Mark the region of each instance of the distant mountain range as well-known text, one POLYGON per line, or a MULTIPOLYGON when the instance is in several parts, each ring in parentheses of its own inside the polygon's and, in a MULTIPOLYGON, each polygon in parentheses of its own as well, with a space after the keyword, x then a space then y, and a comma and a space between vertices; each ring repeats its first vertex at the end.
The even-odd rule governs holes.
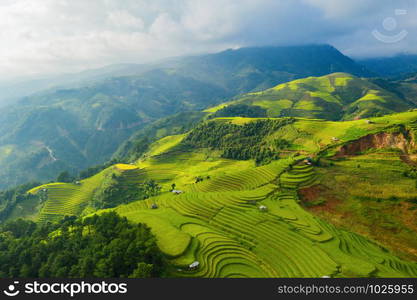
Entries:
MULTIPOLYGON (((339 71, 343 71, 358 75, 369 75, 370 73, 329 45, 316 45, 318 46, 272 47, 244 48, 233 50, 227 50, 220 53, 186 57, 171 58, 148 64, 118 64, 76 73, 63 74, 44 76, 36 76, 0 82, 0 106, 17 99, 42 91, 63 88, 79 88, 100 81, 116 77, 141 75, 150 71, 159 69, 168 70, 180 74, 234 89, 241 87, 241 91, 247 91, 250 86, 256 87, 257 84, 266 84, 267 76, 275 85, 276 80, 284 82, 296 78, 301 78, 306 76, 321 75, 339 71), (325 58, 319 62, 313 58, 321 55, 325 58), (240 80, 247 77, 248 82, 240 80)), ((260 89, 266 87, 261 85, 260 89)))
MULTIPOLYGON (((255 73, 249 71, 253 67, 266 70, 272 66, 262 66, 266 61, 277 64, 273 68, 282 74, 269 75, 282 80, 288 80, 288 76, 294 75, 291 79, 329 74, 329 73, 343 71, 360 76, 373 76, 394 77, 417 72, 417 55, 399 55, 391 57, 360 59, 355 63, 348 57, 343 58, 340 52, 328 45, 321 46, 289 47, 269 47, 245 48, 234 50, 228 50, 215 54, 202 55, 191 57, 172 58, 149 64, 132 64, 128 63, 111 65, 105 67, 83 71, 78 73, 73 73, 44 76, 35 76, 4 81, 0 81, 0 107, 12 101, 44 90, 62 88, 78 88, 99 81, 115 77, 140 75, 150 70, 172 68, 189 72, 188 67, 196 68, 195 62, 200 66, 197 77, 201 76, 201 71, 205 73, 218 69, 224 69, 222 63, 230 64, 239 62, 231 68, 238 72, 229 73, 230 77, 240 76, 247 71, 256 77, 255 73), (328 55, 321 58, 329 61, 319 63, 314 59, 307 59, 319 55, 321 51, 328 55), (308 67, 304 70, 299 68, 300 63, 304 63, 308 67), (298 52, 293 57, 289 55, 291 51, 298 52), (333 57, 327 57, 331 52, 333 57), (339 62, 335 63, 335 57, 339 62), (294 63, 293 59, 299 60, 294 63)), ((219 79, 213 80, 219 83, 219 79)), ((259 78, 257 82, 263 81, 259 78)), ((223 79, 229 80, 228 77, 223 79)))
POLYGON ((402 54, 391 57, 372 58, 368 59, 359 60, 358 62, 369 70, 375 73, 376 75, 384 77, 400 77, 406 74, 413 73, 417 72, 417 55, 406 54, 402 54))
POLYGON ((1 94, 0 95, 0 106, 6 105, 23 97, 46 90, 51 90, 61 88, 75 88, 87 85, 91 83, 110 78, 120 76, 136 75, 149 69, 152 65, 147 66, 136 64, 118 64, 101 68, 83 71, 84 72, 75 73, 39 76, 34 76, 10 80, 2 81, 0 83, 1 94))

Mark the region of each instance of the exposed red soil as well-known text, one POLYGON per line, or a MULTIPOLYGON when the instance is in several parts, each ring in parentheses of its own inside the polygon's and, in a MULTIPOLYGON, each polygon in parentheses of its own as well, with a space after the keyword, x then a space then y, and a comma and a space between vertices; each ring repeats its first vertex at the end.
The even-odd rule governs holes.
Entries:
POLYGON ((397 206, 397 210, 399 210, 398 216, 401 216, 401 222, 407 227, 411 229, 417 233, 417 210, 411 209, 415 206, 414 205, 408 202, 402 202, 400 206, 397 206))
POLYGON ((410 149, 415 147, 414 141, 411 141, 405 137, 403 133, 398 132, 394 133, 381 132, 381 133, 367 135, 357 140, 350 142, 346 144, 341 147, 336 155, 336 157, 356 155, 367 150, 372 149, 393 148, 401 149, 404 153, 408 153, 410 149))
POLYGON ((400 155, 400 159, 405 163, 412 166, 417 167, 417 162, 415 161, 415 157, 413 156, 411 156, 405 153, 404 153, 400 155))
POLYGON ((306 204, 311 203, 320 198, 326 199, 325 203, 308 208, 313 211, 320 212, 318 211, 334 212, 336 207, 340 204, 341 200, 336 197, 337 196, 332 195, 330 190, 324 185, 319 184, 310 187, 299 189, 299 195, 301 202, 306 204))
POLYGON ((325 188, 321 185, 314 185, 314 186, 303 188, 299 190, 300 198, 303 202, 311 202, 317 199, 321 193, 324 189, 325 188))

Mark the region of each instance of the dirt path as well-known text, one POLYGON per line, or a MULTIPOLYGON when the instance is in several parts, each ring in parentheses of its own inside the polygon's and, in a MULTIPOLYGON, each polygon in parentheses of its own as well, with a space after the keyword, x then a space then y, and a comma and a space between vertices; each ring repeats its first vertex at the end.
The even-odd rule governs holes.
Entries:
POLYGON ((49 155, 53 161, 57 161, 57 159, 54 155, 52 149, 47 146, 45 146, 45 147, 49 153, 49 155))

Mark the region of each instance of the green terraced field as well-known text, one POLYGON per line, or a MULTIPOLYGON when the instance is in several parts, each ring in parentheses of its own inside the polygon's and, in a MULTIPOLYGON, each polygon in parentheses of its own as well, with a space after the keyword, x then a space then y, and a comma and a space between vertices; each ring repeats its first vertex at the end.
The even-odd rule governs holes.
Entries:
MULTIPOLYGON (((219 157, 218 153, 205 149, 195 149, 191 151, 180 151, 174 147, 183 136, 166 139, 153 146, 149 152, 133 166, 111 167, 77 185, 56 183, 39 187, 29 192, 35 193, 47 188, 48 198, 39 216, 40 221, 54 220, 66 214, 77 215, 85 210, 92 195, 104 176, 116 168, 122 173, 122 184, 128 188, 151 178, 162 184, 163 189, 160 195, 98 212, 113 210, 134 222, 146 223, 156 235, 158 245, 173 264, 170 276, 183 277, 317 277, 325 276, 340 277, 417 277, 417 264, 400 259, 381 246, 357 234, 340 229, 316 217, 300 206, 299 189, 316 185, 317 177, 315 167, 304 162, 305 156, 288 155, 267 165, 256 167, 252 161, 236 161, 219 157), (169 187, 174 182, 182 193, 177 195, 170 192, 169 187), (198 268, 191 270, 187 267, 194 261, 200 262, 198 268), (202 176, 205 180, 195 183, 195 176, 202 176)), ((318 120, 298 119, 291 127, 294 131, 286 132, 305 132, 297 138, 307 140, 312 136, 323 144, 333 136, 339 136, 343 142, 386 128, 394 120, 383 116, 370 125, 362 120, 338 123, 318 120)), ((417 118, 416 111, 393 116, 397 123, 406 123, 417 118)), ((252 120, 239 119, 243 124, 252 120)))
POLYGON ((146 177, 146 173, 135 166, 129 165, 118 164, 103 171, 90 178, 83 180, 78 183, 53 183, 40 186, 30 190, 29 193, 45 193, 48 199, 44 202, 37 219, 41 222, 54 221, 66 216, 79 215, 86 209, 88 212, 88 207, 95 191, 101 184, 105 177, 115 171, 122 172, 123 175, 121 184, 126 187, 139 184, 141 182, 143 182, 146 177))
MULTIPOLYGON (((95 188, 99 185, 102 174, 98 174, 93 177, 83 181, 78 185, 71 183, 65 183, 46 185, 42 187, 47 194, 48 199, 43 206, 38 217, 40 222, 53 221, 57 220, 66 215, 79 215, 87 204, 95 188)), ((42 190, 37 192, 43 192, 42 190)))
POLYGON ((287 159, 273 165, 242 171, 241 177, 237 171, 220 177, 198 188, 201 183, 194 184, 181 195, 173 195, 166 193, 157 197, 121 206, 115 209, 118 213, 138 222, 145 222, 154 229, 161 249, 166 249, 168 255, 176 266, 172 275, 182 277, 278 277, 365 276, 398 277, 417 276, 417 264, 400 260, 376 244, 358 235, 340 230, 311 215, 298 205, 297 189, 311 185, 315 180, 315 172, 312 166, 298 163, 287 169, 294 160, 287 159), (266 170, 276 174, 263 181, 258 175, 266 170), (200 266, 195 270, 188 270, 187 266, 194 261, 200 262, 200 266), (257 207, 262 204, 269 210, 263 213, 257 207), (150 209, 153 203, 158 204, 158 209, 150 209), (169 240, 165 237, 169 231, 169 240), (221 189, 227 183, 227 188, 221 189))

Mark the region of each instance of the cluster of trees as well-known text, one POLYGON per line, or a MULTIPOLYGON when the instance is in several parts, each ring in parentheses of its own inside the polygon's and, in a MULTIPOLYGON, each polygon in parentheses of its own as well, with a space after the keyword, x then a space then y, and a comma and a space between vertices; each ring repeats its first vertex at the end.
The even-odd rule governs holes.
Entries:
POLYGON ((31 183, 22 184, 12 188, 5 190, 0 191, 0 221, 5 220, 15 206, 19 203, 31 198, 35 199, 39 199, 39 196, 25 193, 32 188, 41 185, 37 182, 29 182, 31 183))
POLYGON ((414 179, 417 179, 417 169, 415 168, 409 168, 403 171, 403 176, 414 179))
POLYGON ((291 145, 292 144, 288 141, 284 139, 278 139, 274 140, 274 145, 276 149, 283 150, 288 149, 291 145))
POLYGON ((56 181, 59 182, 63 182, 67 183, 71 182, 75 180, 75 177, 71 176, 69 172, 68 171, 64 171, 62 172, 57 176, 56 181))
POLYGON ((68 217, 59 223, 53 224, 48 223, 43 225, 25 220, 19 220, 7 223, 0 227, 0 277, 41 277, 45 278, 64 277, 76 277, 80 278, 95 277, 162 277, 166 274, 168 265, 162 253, 157 246, 155 237, 147 226, 143 224, 131 224, 126 218, 118 216, 115 212, 111 212, 82 219, 75 219, 75 217, 68 217))
POLYGON ((133 162, 139 158, 148 150, 151 143, 166 136, 185 133, 193 128, 205 117, 207 113, 199 111, 184 111, 165 118, 159 119, 145 126, 144 128, 140 129, 125 142, 120 146, 114 155, 114 157, 119 157, 127 162, 133 162))
POLYGON ((221 117, 247 117, 256 118, 267 117, 267 113, 265 109, 259 106, 248 105, 244 104, 236 104, 234 105, 229 105, 219 110, 213 115, 212 114, 212 118, 221 117))
MULTIPOLYGON (((403 171, 403 176, 410 178, 415 180, 415 186, 417 189, 417 169, 413 167, 414 168, 409 168, 403 171)), ((412 203, 417 202, 417 200, 414 199, 414 202, 412 203)))
POLYGON ((279 159, 279 154, 275 152, 268 148, 258 147, 252 147, 248 148, 243 145, 232 148, 228 148, 223 151, 222 157, 227 158, 239 160, 243 160, 254 159, 257 165, 265 164, 269 163, 273 160, 279 159))
POLYGON ((133 201, 146 199, 150 197, 158 195, 162 188, 153 180, 149 180, 137 185, 131 186, 128 188, 125 184, 123 186, 122 177, 118 172, 114 172, 104 178, 99 188, 95 192, 93 196, 92 203, 93 206, 98 209, 109 208, 115 207, 121 204, 126 204, 133 201))
POLYGON ((197 176, 195 179, 195 183, 198 183, 204 181, 204 179, 210 180, 208 179, 212 178, 210 176, 206 176, 205 178, 201 176, 197 176))
POLYGON ((183 144, 193 147, 210 148, 223 150, 222 157, 241 160, 254 159, 257 164, 263 164, 279 158, 277 151, 291 146, 289 142, 282 139, 266 142, 265 138, 277 130, 281 127, 294 122, 293 118, 278 120, 258 120, 254 122, 250 122, 243 125, 237 125, 229 123, 217 122, 212 122, 204 123, 191 132, 183 142, 183 144))
POLYGON ((124 145, 123 146, 125 153, 123 153, 123 156, 129 161, 134 161, 138 159, 143 154, 147 151, 148 151, 149 147, 152 142, 147 136, 139 136, 138 138, 131 140, 126 141, 124 145))

